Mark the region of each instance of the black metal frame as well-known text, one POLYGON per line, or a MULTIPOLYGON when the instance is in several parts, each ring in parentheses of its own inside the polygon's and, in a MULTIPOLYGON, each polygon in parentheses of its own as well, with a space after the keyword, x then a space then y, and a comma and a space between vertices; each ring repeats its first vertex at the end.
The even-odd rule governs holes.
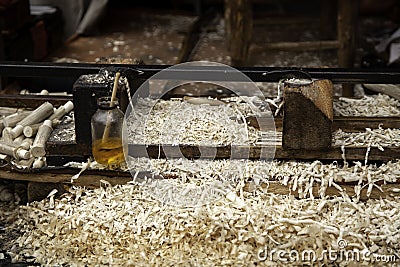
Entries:
MULTIPOLYGON (((334 83, 371 83, 400 84, 400 69, 391 68, 383 69, 340 68, 305 68, 283 67, 239 67, 236 68, 255 82, 277 82, 282 79, 288 77, 296 77, 320 79, 329 79, 334 83)), ((0 62, 0 76, 11 77, 76 77, 76 80, 80 75, 97 73, 101 70, 106 68, 121 71, 131 78, 138 80, 145 80, 157 73, 170 67, 169 65, 138 65, 122 64, 118 65, 112 64, 65 63, 20 62, 0 62)), ((185 81, 189 70, 203 81, 215 81, 226 73, 226 68, 216 66, 198 67, 187 67, 186 70, 170 70, 175 73, 173 76, 185 81)), ((189 77, 192 81, 193 76, 189 77)))

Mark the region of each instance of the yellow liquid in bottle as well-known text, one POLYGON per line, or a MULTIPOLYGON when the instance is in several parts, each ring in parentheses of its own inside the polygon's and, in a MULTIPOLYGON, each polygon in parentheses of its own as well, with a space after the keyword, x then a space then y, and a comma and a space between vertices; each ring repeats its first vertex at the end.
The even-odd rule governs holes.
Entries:
POLYGON ((124 161, 124 156, 122 142, 121 138, 113 138, 111 137, 104 140, 102 139, 95 140, 92 144, 92 152, 95 159, 98 163, 110 166, 117 166, 121 165, 124 161))

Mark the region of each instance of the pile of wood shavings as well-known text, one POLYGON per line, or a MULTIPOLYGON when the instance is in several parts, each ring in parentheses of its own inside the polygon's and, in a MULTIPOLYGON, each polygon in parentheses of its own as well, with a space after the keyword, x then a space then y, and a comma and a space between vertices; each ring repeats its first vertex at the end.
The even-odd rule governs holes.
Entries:
POLYGON ((400 129, 385 129, 381 128, 375 129, 366 128, 365 132, 354 133, 344 132, 340 129, 333 134, 333 146, 364 146, 377 147, 383 151, 385 147, 400 147, 400 129))
POLYGON ((196 105, 180 101, 174 101, 154 100, 146 98, 147 99, 140 99, 127 120, 128 138, 129 143, 144 144, 169 144, 176 145, 180 144, 197 145, 246 145, 256 143, 260 138, 260 131, 243 123, 245 114, 242 112, 247 108, 239 107, 240 103, 235 103, 231 105, 220 105, 216 106, 202 105, 196 105), (150 110, 150 114, 146 113, 150 110))
MULTIPOLYGON (((237 190, 243 190, 237 185, 243 185, 249 183, 256 186, 261 185, 267 185, 272 181, 277 181, 284 185, 289 187, 292 191, 297 192, 299 197, 304 198, 314 198, 314 187, 319 186, 318 197, 324 197, 328 187, 334 187, 341 191, 343 191, 339 184, 343 182, 358 182, 354 187, 356 194, 353 199, 358 201, 362 189, 367 188, 367 195, 369 196, 374 187, 379 190, 379 183, 394 183, 400 179, 400 161, 386 163, 379 166, 372 164, 364 165, 357 161, 352 165, 344 164, 344 166, 340 166, 335 162, 328 164, 323 164, 319 161, 309 162, 283 161, 257 161, 235 160, 212 160, 160 159, 132 158, 128 164, 131 170, 142 171, 150 171, 158 175, 162 175, 166 177, 175 177, 184 178, 183 182, 192 181, 202 181, 202 185, 214 181, 220 181, 225 187, 223 192, 228 192, 233 188, 237 190)), ((178 179, 166 179, 165 183, 171 183, 168 185, 176 185, 178 179)), ((168 187, 157 189, 163 191, 164 193, 168 192, 168 187)), ((160 200, 168 203, 168 198, 157 198, 160 200)), ((185 196, 182 194, 181 203, 185 202, 185 196)), ((163 194, 155 192, 159 196, 163 194)))
MULTIPOLYGON (((14 261, 33 255, 40 264, 48 265, 92 266, 96 265, 123 266, 175 265, 184 266, 232 266, 287 265, 287 263, 258 257, 259 253, 264 250, 281 249, 287 251, 296 250, 301 254, 305 249, 313 249, 318 256, 326 249, 338 250, 337 243, 339 239, 347 240, 347 250, 355 249, 387 255, 395 255, 399 260, 400 199, 386 200, 370 200, 360 203, 351 202, 347 196, 328 199, 312 200, 308 199, 298 200, 293 197, 270 194, 260 188, 254 192, 244 192, 242 197, 233 197, 227 196, 206 206, 180 209, 149 199, 145 191, 138 186, 129 184, 121 186, 107 186, 93 190, 74 188, 60 199, 48 199, 25 206, 16 211, 18 218, 8 229, 18 229, 23 233, 8 250, 14 261)), ((371 262, 356 262, 357 265, 366 264, 380 265, 371 257, 371 262)), ((300 265, 306 262, 297 261, 292 264, 300 265)), ((333 264, 326 260, 318 263, 333 264)), ((350 262, 341 262, 340 266, 346 265, 350 262)))
POLYGON ((375 117, 400 116, 400 102, 395 99, 383 94, 377 94, 379 95, 364 96, 360 99, 353 99, 349 98, 341 97, 337 100, 333 102, 334 116, 358 116, 375 117))
MULTIPOLYGON (((244 190, 237 185, 251 185, 251 187, 268 184, 273 181, 278 182, 296 192, 300 198, 324 197, 328 188, 333 187, 343 192, 340 183, 356 183, 353 188, 356 195, 352 196, 356 201, 360 198, 361 190, 366 189, 368 197, 373 189, 380 190, 380 183, 396 183, 400 178, 400 161, 395 161, 380 165, 355 162, 351 165, 346 163, 342 167, 335 162, 329 164, 324 164, 319 161, 309 162, 283 161, 212 160, 164 159, 130 158, 128 165, 135 179, 137 172, 149 172, 156 176, 161 176, 175 179, 166 179, 153 183, 149 182, 146 187, 153 197, 163 202, 176 206, 193 206, 208 203, 223 194, 235 190, 244 190), (160 187, 154 186, 158 183, 160 187), (207 192, 212 193, 207 196, 207 192), (169 196, 173 193, 174 197, 169 196)), ((85 165, 86 169, 98 169, 99 165, 95 161, 88 165, 80 163, 72 162, 67 165, 76 168, 81 168, 85 165)))

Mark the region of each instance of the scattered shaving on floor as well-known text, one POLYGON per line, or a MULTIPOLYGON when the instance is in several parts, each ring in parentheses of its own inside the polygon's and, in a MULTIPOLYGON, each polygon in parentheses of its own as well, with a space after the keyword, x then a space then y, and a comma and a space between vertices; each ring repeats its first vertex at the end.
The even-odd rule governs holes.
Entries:
POLYGON ((344 132, 340 129, 333 134, 333 146, 362 146, 377 147, 383 151, 385 147, 400 147, 400 129, 385 129, 381 128, 375 129, 366 128, 365 132, 353 133, 344 132))
MULTIPOLYGON (((370 255, 366 261, 356 262, 356 265, 387 265, 387 262, 378 262, 374 255, 387 255, 391 261, 400 260, 400 220, 400 197, 379 200, 357 201, 362 189, 367 189, 367 194, 380 189, 380 184, 396 182, 400 177, 400 161, 389 162, 380 166, 356 162, 352 165, 324 164, 320 162, 273 161, 215 160, 211 161, 175 159, 131 159, 129 166, 137 171, 147 171, 181 179, 163 179, 164 184, 153 187, 134 182, 126 185, 112 187, 103 180, 103 187, 93 190, 75 188, 58 200, 53 198, 29 204, 15 211, 17 220, 5 231, 23 233, 15 242, 8 244, 7 250, 15 262, 33 255, 40 264, 53 265, 106 265, 117 266, 168 265, 193 266, 216 265, 226 266, 239 265, 253 266, 258 265, 287 265, 276 258, 265 257, 264 251, 278 250, 303 252, 312 249, 319 259, 325 249, 338 251, 338 240, 346 240, 345 252, 361 251, 362 255, 370 255), (271 194, 260 186, 276 180, 298 193, 300 199, 289 196, 271 194), (355 196, 347 196, 343 191, 341 197, 325 197, 325 189, 331 185, 341 191, 340 182, 355 182, 355 196), (195 190, 205 185, 212 189, 216 181, 224 182, 212 201, 203 199, 198 192, 208 196, 209 190, 195 190), (314 199, 313 187, 319 185, 318 198, 314 199), (249 183, 253 186, 248 190, 244 189, 249 183), (175 198, 168 197, 171 191, 175 198), (181 196, 192 196, 185 199, 181 196)), ((339 266, 348 265, 348 261, 337 259, 339 266)), ((328 265, 333 264, 326 258, 317 262, 328 265)), ((293 263, 301 266, 304 262, 300 258, 293 263)), ((399 187, 392 192, 398 194, 399 187)), ((94 163, 89 167, 96 167, 94 163)))
MULTIPOLYGON (((319 161, 309 162, 285 161, 219 160, 160 159, 136 158, 131 158, 128 163, 129 168, 133 174, 134 180, 139 172, 149 172, 155 175, 161 175, 167 178, 171 177, 179 179, 165 179, 164 183, 169 185, 159 189, 168 193, 170 185, 182 187, 181 191, 175 193, 181 193, 181 199, 176 200, 160 199, 164 202, 177 206, 188 205, 193 205, 190 194, 184 194, 187 188, 183 188, 182 184, 191 183, 190 187, 195 184, 196 190, 204 186, 217 182, 221 190, 226 193, 241 181, 257 186, 263 184, 267 184, 271 181, 278 181, 298 194, 302 198, 325 197, 327 187, 334 187, 341 191, 340 183, 358 183, 354 186, 356 195, 352 196, 355 200, 359 199, 361 190, 366 188, 369 195, 373 189, 380 190, 379 184, 386 183, 396 183, 400 178, 400 161, 390 162, 378 166, 374 164, 364 164, 357 162, 351 165, 346 164, 342 166, 335 162, 328 164, 323 164, 319 161), (318 194, 314 196, 313 188, 319 187, 318 194)), ((100 169, 105 167, 95 162, 90 162, 86 169, 100 169)), ((72 162, 67 165, 74 168, 82 168, 86 164, 72 162)), ((208 203, 210 199, 215 199, 214 196, 204 199, 204 203, 208 203)), ((149 183, 150 193, 153 193, 153 184, 149 183)), ((154 193, 158 196, 163 195, 159 192, 154 193)))
POLYGON ((364 96, 360 99, 353 99, 349 98, 341 97, 333 103, 334 113, 335 116, 358 116, 375 117, 398 116, 400 115, 400 102, 386 95, 378 94, 379 95, 364 96))
POLYGON ((139 99, 127 121, 128 129, 128 137, 129 143, 144 144, 171 144, 175 145, 179 144, 200 145, 227 145, 231 144, 240 145, 254 144, 261 138, 260 131, 243 123, 245 116, 252 114, 252 110, 247 103, 232 103, 225 105, 209 106, 211 105, 196 105, 178 100, 167 101, 161 100, 153 100, 148 99, 139 99))
MULTIPOLYGON (((59 265, 82 266, 106 265, 113 266, 141 266, 168 265, 191 266, 234 266, 287 265, 287 262, 280 262, 275 255, 272 261, 262 253, 266 251, 283 250, 289 253, 295 249, 300 255, 306 250, 313 250, 316 254, 316 259, 320 258, 324 250, 338 251, 338 240, 346 240, 345 252, 361 251, 362 255, 376 254, 387 255, 394 255, 392 259, 400 259, 400 219, 400 198, 375 200, 358 203, 352 202, 347 196, 327 199, 296 199, 292 196, 285 196, 270 194, 260 188, 250 193, 245 191, 242 197, 231 193, 209 205, 192 208, 178 208, 162 204, 149 198, 147 194, 141 187, 131 184, 112 187, 106 184, 102 187, 94 190, 74 188, 60 199, 51 198, 15 209, 16 219, 7 231, 19 231, 23 234, 12 244, 8 244, 8 251, 15 262, 33 255, 40 264, 51 266, 59 265)), ((375 265, 383 264, 370 255, 366 260, 355 264, 375 265)), ((292 264, 300 265, 308 263, 300 258, 292 264)), ((317 262, 326 265, 333 264, 326 259, 317 262)), ((345 266, 350 262, 338 260, 339 266, 345 266)))
MULTIPOLYGON (((315 198, 313 189, 319 185, 318 197, 325 197, 327 187, 334 187, 341 191, 343 190, 338 184, 344 182, 358 182, 354 187, 357 195, 353 196, 355 200, 359 199, 361 190, 367 188, 367 195, 369 196, 373 189, 380 190, 379 183, 395 183, 400 177, 400 161, 389 162, 380 166, 372 164, 365 165, 357 162, 352 165, 344 164, 344 166, 339 166, 336 162, 329 164, 323 164, 319 161, 309 162, 283 161, 257 161, 235 160, 210 160, 161 159, 132 158, 128 164, 131 170, 138 171, 149 171, 157 175, 162 175, 166 177, 178 177, 181 179, 166 179, 165 183, 176 185, 177 181, 201 183, 200 182, 208 183, 215 181, 219 181, 224 187, 225 192, 237 187, 236 185, 243 181, 257 186, 261 184, 267 184, 271 181, 278 181, 282 184, 289 187, 293 191, 297 192, 300 198, 315 198)), ((184 204, 185 199, 189 197, 182 194, 181 203, 172 203, 164 198, 159 200, 175 205, 184 204)), ((157 191, 156 195, 161 195, 157 191)))

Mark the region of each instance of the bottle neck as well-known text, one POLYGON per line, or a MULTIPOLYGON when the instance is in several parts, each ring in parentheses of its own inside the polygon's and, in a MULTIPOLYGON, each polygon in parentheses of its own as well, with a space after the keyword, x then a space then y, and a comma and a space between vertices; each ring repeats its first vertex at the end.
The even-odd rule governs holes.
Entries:
POLYGON ((102 110, 110 110, 115 109, 117 108, 119 103, 118 104, 118 99, 116 98, 112 101, 111 102, 111 97, 100 97, 97 101, 97 107, 102 110))

